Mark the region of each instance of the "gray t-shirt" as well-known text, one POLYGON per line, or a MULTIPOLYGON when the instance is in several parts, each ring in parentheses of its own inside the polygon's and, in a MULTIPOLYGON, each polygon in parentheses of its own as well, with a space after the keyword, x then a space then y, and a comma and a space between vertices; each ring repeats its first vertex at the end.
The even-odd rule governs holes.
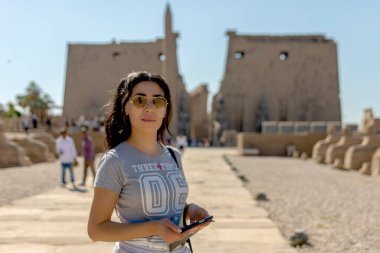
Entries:
MULTIPOLYGON (((136 223, 167 218, 177 225, 179 225, 188 194, 188 186, 183 171, 179 152, 172 147, 180 168, 178 168, 167 147, 163 146, 161 155, 157 157, 151 157, 137 150, 125 142, 122 143, 105 153, 100 162, 95 179, 94 186, 108 189, 119 194, 119 198, 116 207, 119 218, 122 223, 136 223)), ((148 249, 153 252, 156 250, 160 252, 168 250, 168 246, 164 240, 158 236, 151 236, 144 238, 139 238, 127 241, 118 242, 115 246, 114 252, 131 252, 131 247, 140 247, 148 249)))

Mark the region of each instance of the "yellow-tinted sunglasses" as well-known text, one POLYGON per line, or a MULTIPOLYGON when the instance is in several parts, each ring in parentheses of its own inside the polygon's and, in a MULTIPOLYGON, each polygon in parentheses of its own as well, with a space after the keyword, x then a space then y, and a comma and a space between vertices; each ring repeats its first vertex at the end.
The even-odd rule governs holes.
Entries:
POLYGON ((163 96, 148 98, 150 97, 139 95, 137 95, 129 99, 129 101, 133 104, 132 105, 138 108, 145 108, 149 102, 150 100, 156 109, 161 109, 167 106, 168 102, 167 102, 166 98, 162 97, 163 96))

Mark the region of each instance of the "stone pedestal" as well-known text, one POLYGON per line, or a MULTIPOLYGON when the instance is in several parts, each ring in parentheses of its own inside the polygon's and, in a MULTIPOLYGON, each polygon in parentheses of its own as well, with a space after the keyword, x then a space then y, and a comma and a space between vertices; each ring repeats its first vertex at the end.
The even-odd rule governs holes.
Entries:
POLYGON ((0 168, 3 168, 19 166, 27 166, 31 165, 31 161, 30 160, 25 154, 25 150, 15 143, 10 141, 5 137, 4 132, 4 127, 2 122, 0 122, 0 149, 1 153, 0 158, 0 168))
POLYGON ((343 164, 344 169, 350 169, 359 170, 365 162, 370 162, 374 153, 376 149, 380 147, 380 138, 376 136, 374 132, 374 128, 372 126, 367 128, 366 136, 364 137, 362 142, 358 145, 351 146, 347 151, 345 155, 344 162, 344 166, 343 164))
POLYGON ((350 146, 356 145, 361 143, 362 139, 357 137, 353 137, 352 134, 352 128, 348 127, 345 127, 342 131, 342 136, 337 143, 331 144, 327 149, 325 157, 325 163, 327 164, 331 164, 335 167, 340 169, 343 165, 344 157, 345 153, 350 146))
POLYGON ((325 160, 325 156, 327 148, 332 144, 336 143, 339 139, 339 135, 336 134, 336 130, 335 127, 331 126, 330 125, 327 131, 327 137, 324 139, 317 142, 313 147, 312 155, 312 159, 319 163, 323 163, 325 160))

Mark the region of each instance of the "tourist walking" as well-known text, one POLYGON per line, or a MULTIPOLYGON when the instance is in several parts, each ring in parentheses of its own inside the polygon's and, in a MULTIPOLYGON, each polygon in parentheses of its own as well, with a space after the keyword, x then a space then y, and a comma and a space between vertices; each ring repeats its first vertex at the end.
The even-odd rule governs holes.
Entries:
POLYGON ((75 184, 75 180, 73 170, 74 162, 76 161, 77 153, 77 152, 73 139, 69 136, 66 128, 65 128, 60 131, 60 135, 56 140, 56 151, 59 156, 59 159, 61 163, 61 184, 64 188, 66 185, 66 170, 69 170, 70 175, 70 179, 73 187, 76 188, 75 184))

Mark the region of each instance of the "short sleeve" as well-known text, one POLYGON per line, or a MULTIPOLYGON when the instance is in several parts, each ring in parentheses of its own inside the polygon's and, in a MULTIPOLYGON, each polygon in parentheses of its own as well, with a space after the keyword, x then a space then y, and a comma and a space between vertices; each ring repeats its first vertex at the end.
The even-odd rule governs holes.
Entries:
POLYGON ((98 167, 94 183, 94 187, 98 187, 107 189, 117 193, 120 193, 124 183, 122 172, 122 168, 120 160, 116 157, 110 153, 106 153, 101 159, 98 167))

